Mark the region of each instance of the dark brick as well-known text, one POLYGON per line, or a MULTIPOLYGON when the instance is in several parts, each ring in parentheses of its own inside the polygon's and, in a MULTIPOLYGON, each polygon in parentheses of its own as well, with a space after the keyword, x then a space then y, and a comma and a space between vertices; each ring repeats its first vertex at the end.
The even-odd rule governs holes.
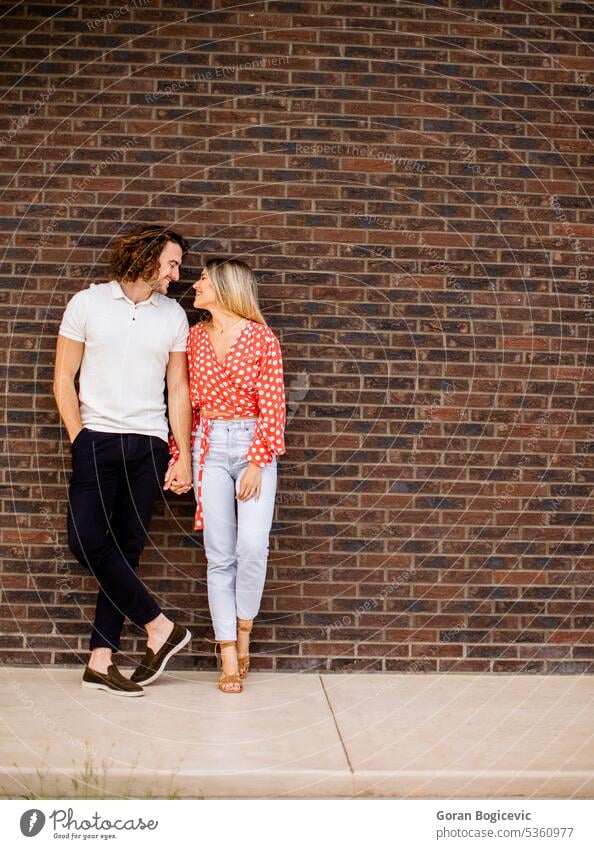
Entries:
MULTIPOLYGON (((84 0, 76 5, 17 4, 4 19, 3 46, 11 58, 0 63, 4 104, 0 228, 9 238, 0 267, 5 405, 0 521, 2 587, 0 660, 7 664, 78 664, 84 661, 95 596, 94 580, 70 557, 64 532, 70 453, 51 393, 55 336, 63 309, 74 291, 107 278, 106 250, 111 238, 139 221, 176 223, 193 246, 174 294, 196 322, 189 289, 207 255, 236 253, 255 266, 263 309, 284 348, 290 415, 271 542, 269 575, 255 638, 254 668, 285 671, 577 674, 594 672, 592 646, 584 640, 594 616, 591 486, 593 357, 587 348, 592 315, 591 142, 572 125, 591 123, 587 59, 568 55, 567 40, 593 41, 586 3, 564 2, 549 15, 502 0, 462 0, 478 33, 459 29, 448 35, 432 16, 416 17, 407 4, 332 4, 313 15, 307 2, 283 0, 263 17, 221 8, 178 23, 171 36, 154 31, 159 22, 171 24, 171 10, 157 1, 100 26, 87 26, 106 11, 84 0), (551 123, 550 102, 557 96, 573 121, 551 123), (258 27, 274 20, 274 39, 263 43, 258 27), (409 94, 394 113, 393 92, 409 94), (486 31, 494 22, 506 23, 501 35, 486 31), (30 27, 51 17, 54 27, 30 27)), ((198 643, 210 635, 202 536, 192 531, 192 497, 160 501, 140 571, 165 607, 184 609, 197 638, 193 652, 175 658, 174 669, 215 669, 214 657, 198 643)), ((143 651, 143 634, 127 626, 122 645, 135 660, 143 651)), ((191 16, 197 4, 181 0, 191 16)))

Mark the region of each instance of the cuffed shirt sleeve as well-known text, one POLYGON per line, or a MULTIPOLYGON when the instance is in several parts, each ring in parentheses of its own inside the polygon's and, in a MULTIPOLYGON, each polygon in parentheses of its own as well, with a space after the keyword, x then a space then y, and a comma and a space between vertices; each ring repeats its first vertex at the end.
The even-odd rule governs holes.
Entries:
POLYGON ((63 315, 58 334, 75 341, 86 342, 86 329, 88 309, 88 290, 82 290, 74 295, 70 300, 67 305, 63 315))
POLYGON ((185 352, 187 347, 188 334, 189 330, 189 324, 187 316, 182 307, 178 304, 176 304, 177 312, 177 320, 175 333, 172 342, 170 353, 177 352, 185 352))

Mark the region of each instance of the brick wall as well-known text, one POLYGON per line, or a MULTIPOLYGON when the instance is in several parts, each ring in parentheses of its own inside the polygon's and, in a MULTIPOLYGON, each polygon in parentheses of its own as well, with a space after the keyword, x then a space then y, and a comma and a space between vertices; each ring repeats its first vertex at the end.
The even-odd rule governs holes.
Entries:
MULTIPOLYGON (((591 51, 594 17, 587 3, 501 0, 418 2, 281 2, 234 4, 136 0, 97 5, 84 2, 3 3, 1 79, 5 108, 0 126, 2 194, 0 225, 6 244, 1 269, 3 360, 7 367, 6 430, 2 491, 1 660, 7 664, 69 664, 85 656, 96 587, 67 551, 64 529, 70 453, 51 392, 55 337, 64 306, 75 291, 106 278, 107 247, 112 236, 135 221, 173 222, 192 241, 193 255, 174 294, 192 313, 190 291, 204 257, 217 253, 241 255, 257 268, 265 313, 283 343, 288 401, 287 453, 282 461, 267 587, 255 637, 256 668, 284 670, 591 673, 593 644, 592 456, 593 414, 592 304, 594 68, 591 51)), ((193 653, 178 659, 178 668, 213 668, 201 637, 210 636, 201 535, 192 533, 193 502, 165 497, 156 511, 141 571, 156 594, 196 635, 193 653)), ((123 647, 134 655, 143 647, 138 630, 129 629, 123 647)))

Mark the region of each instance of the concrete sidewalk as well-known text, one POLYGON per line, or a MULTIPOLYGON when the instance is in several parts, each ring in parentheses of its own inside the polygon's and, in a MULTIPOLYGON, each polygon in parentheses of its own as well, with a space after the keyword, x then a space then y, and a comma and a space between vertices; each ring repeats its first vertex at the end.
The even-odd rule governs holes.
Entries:
POLYGON ((80 797, 281 798, 393 797, 398 798, 594 798, 594 676, 335 674, 250 673, 242 695, 224 695, 215 688, 215 673, 168 672, 139 699, 126 699, 80 688, 82 669, 6 668, 0 672, 0 796, 80 797))

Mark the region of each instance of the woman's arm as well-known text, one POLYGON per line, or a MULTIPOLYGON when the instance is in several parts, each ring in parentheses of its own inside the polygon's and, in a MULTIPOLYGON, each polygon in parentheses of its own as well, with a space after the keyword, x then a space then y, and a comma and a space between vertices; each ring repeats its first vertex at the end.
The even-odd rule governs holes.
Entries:
POLYGON ((268 335, 267 344, 261 363, 256 385, 259 411, 254 437, 245 458, 259 467, 263 467, 272 461, 273 456, 285 453, 284 430, 286 422, 286 409, 282 355, 279 342, 271 330, 268 335))

